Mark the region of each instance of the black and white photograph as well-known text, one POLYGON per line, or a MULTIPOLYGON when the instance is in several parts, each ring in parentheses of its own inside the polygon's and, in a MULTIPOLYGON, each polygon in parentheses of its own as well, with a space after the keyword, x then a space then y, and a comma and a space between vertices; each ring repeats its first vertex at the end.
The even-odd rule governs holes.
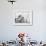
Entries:
POLYGON ((17 25, 32 25, 32 10, 27 10, 23 9, 25 10, 21 9, 23 10, 16 10, 15 14, 13 18, 14 18, 14 24, 17 25))

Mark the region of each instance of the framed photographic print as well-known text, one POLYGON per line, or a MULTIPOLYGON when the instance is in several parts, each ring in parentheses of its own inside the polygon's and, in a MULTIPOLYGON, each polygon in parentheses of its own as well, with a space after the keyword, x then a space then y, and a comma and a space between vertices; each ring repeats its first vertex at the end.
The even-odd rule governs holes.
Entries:
POLYGON ((13 24, 17 26, 32 26, 32 20, 33 22, 32 18, 33 20, 32 10, 28 10, 20 9, 22 10, 19 9, 17 10, 15 10, 13 20, 14 21, 13 24))

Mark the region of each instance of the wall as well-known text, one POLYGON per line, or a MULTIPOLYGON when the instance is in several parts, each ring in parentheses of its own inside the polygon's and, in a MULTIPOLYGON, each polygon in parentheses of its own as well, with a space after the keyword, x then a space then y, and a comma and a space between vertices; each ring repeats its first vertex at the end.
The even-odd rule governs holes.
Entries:
POLYGON ((44 0, 18 0, 16 1, 18 2, 14 3, 13 7, 10 2, 8 4, 7 0, 0 0, 0 40, 8 40, 15 39, 17 36, 18 32, 26 32, 30 34, 31 34, 31 38, 38 41, 43 40, 43 41, 46 40, 46 35, 45 37, 46 33, 46 20, 45 22, 46 18, 46 1, 44 0), (12 16, 13 18, 12 14, 13 16, 13 11, 17 9, 30 9, 31 10, 32 8, 33 12, 33 25, 31 26, 17 26, 11 25, 13 24, 9 22, 12 22, 12 16))

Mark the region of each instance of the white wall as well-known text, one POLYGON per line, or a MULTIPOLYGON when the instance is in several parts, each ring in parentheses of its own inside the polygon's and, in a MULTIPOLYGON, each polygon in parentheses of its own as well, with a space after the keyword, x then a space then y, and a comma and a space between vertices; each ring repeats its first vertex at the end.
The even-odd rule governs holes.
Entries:
POLYGON ((46 0, 17 0, 17 1, 13 6, 13 8, 11 4, 12 3, 8 3, 7 0, 0 0, 0 40, 8 40, 15 39, 17 37, 17 33, 20 32, 26 32, 32 35, 31 36, 32 39, 40 41, 41 40, 46 40, 46 0), (13 11, 16 9, 30 9, 31 10, 32 8, 33 12, 33 25, 31 26, 13 26, 11 22, 11 24, 8 24, 12 21, 11 17, 12 19, 13 11))

